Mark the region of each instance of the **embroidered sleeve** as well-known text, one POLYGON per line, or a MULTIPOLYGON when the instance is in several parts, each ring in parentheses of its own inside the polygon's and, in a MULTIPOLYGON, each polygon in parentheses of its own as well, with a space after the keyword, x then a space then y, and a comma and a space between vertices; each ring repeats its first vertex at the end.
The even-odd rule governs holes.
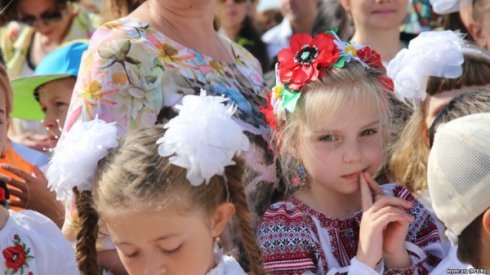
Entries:
POLYGON ((290 204, 284 203, 278 203, 271 206, 265 213, 260 222, 257 233, 257 239, 262 251, 264 262, 264 267, 268 274, 299 274, 309 271, 315 271, 317 262, 314 252, 314 243, 311 231, 304 220, 305 218, 303 213, 292 208, 290 204))
POLYGON ((421 203, 417 201, 409 191, 405 188, 397 185, 393 190, 395 196, 412 202, 413 206, 409 213, 416 219, 410 225, 406 239, 405 245, 410 256, 412 264, 409 268, 403 269, 391 269, 386 271, 385 274, 427 274, 434 269, 444 256, 444 252, 441 243, 437 227, 428 210, 425 209, 421 203))
POLYGON ((93 36, 89 48, 83 57, 79 75, 74 90, 69 110, 65 124, 65 132, 69 130, 77 120, 91 120, 97 117, 108 122, 116 122, 120 136, 132 128, 155 124, 162 105, 161 79, 164 69, 153 46, 147 40, 140 38, 146 33, 143 26, 124 26, 116 21, 107 24, 99 29, 93 36))

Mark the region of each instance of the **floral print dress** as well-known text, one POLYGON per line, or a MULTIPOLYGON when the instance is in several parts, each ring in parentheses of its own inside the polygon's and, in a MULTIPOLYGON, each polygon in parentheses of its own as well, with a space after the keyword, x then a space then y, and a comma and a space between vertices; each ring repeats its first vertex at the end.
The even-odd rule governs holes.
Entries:
MULTIPOLYGON (((201 89, 205 89, 208 94, 226 96, 237 106, 235 118, 251 141, 251 147, 244 157, 247 165, 245 180, 245 186, 251 205, 267 206, 276 183, 275 160, 269 148, 270 132, 259 109, 266 106, 265 88, 259 63, 251 54, 241 47, 220 36, 223 45, 232 49, 235 63, 225 63, 199 53, 180 44, 154 29, 146 23, 137 22, 127 18, 123 18, 106 24, 97 30, 92 37, 89 49, 84 55, 65 125, 65 132, 69 131, 75 122, 81 120, 91 120, 97 117, 108 122, 116 122, 120 137, 130 129, 158 123, 164 123, 177 114, 175 106, 179 104, 183 96, 190 94, 199 94, 201 89)), ((65 222, 64 231, 69 239, 75 240, 77 217, 75 208, 72 203, 68 208, 67 214, 68 226, 65 222)), ((98 242, 99 248, 110 248, 109 243, 98 242)), ((261 207, 256 207, 257 212, 261 213, 261 207)))

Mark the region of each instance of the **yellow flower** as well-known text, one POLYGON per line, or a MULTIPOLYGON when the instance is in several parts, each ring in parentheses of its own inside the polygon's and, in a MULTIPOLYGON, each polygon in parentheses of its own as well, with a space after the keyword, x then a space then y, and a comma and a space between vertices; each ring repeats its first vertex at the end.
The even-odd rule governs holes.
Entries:
POLYGON ((283 85, 277 84, 279 85, 275 85, 272 89, 273 94, 274 98, 278 99, 282 97, 282 94, 284 87, 283 85))
POLYGON ((112 74, 112 80, 114 84, 119 85, 123 85, 127 83, 128 79, 125 73, 117 72, 112 74))
POLYGON ((349 46, 346 46, 344 50, 345 52, 350 54, 352 57, 356 57, 357 55, 357 51, 356 47, 352 45, 347 45, 349 46))

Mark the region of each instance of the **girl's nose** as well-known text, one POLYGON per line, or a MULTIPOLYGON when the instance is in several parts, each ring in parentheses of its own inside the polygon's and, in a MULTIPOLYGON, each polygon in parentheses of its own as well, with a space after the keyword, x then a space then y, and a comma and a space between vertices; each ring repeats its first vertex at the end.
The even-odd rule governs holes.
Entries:
POLYGON ((352 142, 346 145, 346 146, 343 157, 345 162, 348 163, 353 163, 358 162, 362 159, 362 155, 360 145, 358 141, 354 141, 352 142))

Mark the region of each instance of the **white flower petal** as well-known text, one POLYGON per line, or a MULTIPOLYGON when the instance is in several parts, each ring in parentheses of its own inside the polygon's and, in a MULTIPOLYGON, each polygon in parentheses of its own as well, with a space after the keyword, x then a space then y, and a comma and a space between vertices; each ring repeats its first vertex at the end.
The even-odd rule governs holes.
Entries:
POLYGON ((218 174, 223 174, 225 166, 235 164, 232 160, 234 156, 242 151, 247 150, 249 146, 249 142, 242 129, 232 118, 235 107, 225 105, 228 99, 217 96, 207 96, 203 90, 199 96, 191 95, 185 96, 182 100, 182 105, 177 107, 180 111, 178 116, 172 119, 164 126, 167 130, 164 136, 157 141, 159 154, 163 156, 175 155, 168 160, 173 164, 187 169, 187 178, 194 187, 208 181, 211 177, 218 174))

